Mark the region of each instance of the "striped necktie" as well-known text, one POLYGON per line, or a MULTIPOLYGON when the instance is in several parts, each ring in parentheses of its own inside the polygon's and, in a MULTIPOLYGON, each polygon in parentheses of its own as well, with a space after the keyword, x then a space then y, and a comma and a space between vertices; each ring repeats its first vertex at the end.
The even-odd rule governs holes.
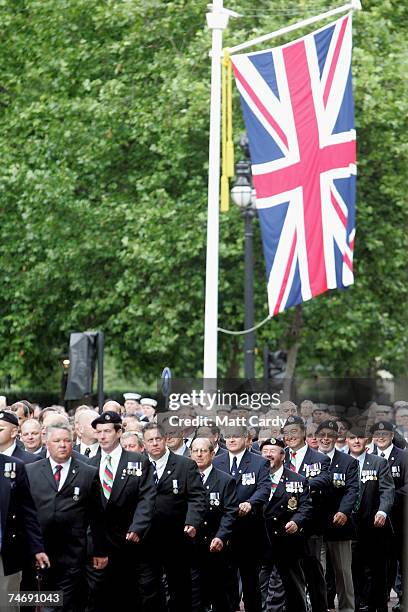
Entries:
POLYGON ((113 481, 113 474, 111 460, 111 455, 106 455, 106 461, 103 476, 103 492, 106 499, 109 500, 111 494, 113 481))
POLYGON ((294 472, 296 472, 296 451, 294 451, 290 450, 290 460, 289 469, 294 472))
POLYGON ((156 487, 159 481, 157 470, 156 462, 155 461, 151 461, 152 464, 154 469, 153 474, 154 482, 156 487))
POLYGON ((275 481, 275 477, 272 473, 270 476, 271 480, 271 488, 270 499, 272 498, 275 492, 279 482, 275 481))
POLYGON ((57 489, 59 489, 59 487, 61 479, 61 475, 62 465, 56 465, 54 469, 55 469, 54 475, 54 479, 56 483, 57 489))

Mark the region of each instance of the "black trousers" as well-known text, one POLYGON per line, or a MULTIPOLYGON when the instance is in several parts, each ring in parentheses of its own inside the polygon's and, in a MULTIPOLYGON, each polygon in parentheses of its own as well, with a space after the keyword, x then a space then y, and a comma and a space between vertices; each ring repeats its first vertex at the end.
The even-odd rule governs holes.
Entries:
POLYGON ((43 612, 74 612, 78 596, 81 590, 81 581, 83 574, 83 567, 68 567, 64 565, 60 565, 57 561, 53 560, 51 566, 44 575, 41 587, 42 591, 62 591, 63 601, 63 605, 59 607, 53 607, 52 604, 43 607, 43 612))
POLYGON ((201 612, 211 607, 213 612, 235 612, 236 609, 227 585, 231 583, 232 569, 229 551, 226 546, 221 552, 214 553, 209 551, 209 544, 202 542, 197 544, 193 547, 192 566, 192 612, 201 612))
POLYGON ((303 567, 303 561, 305 553, 305 542, 303 536, 277 536, 271 539, 271 559, 275 564, 282 581, 285 593, 286 607, 286 612, 307 612, 306 587, 306 582, 303 567))
POLYGON ((312 535, 305 538, 305 556, 303 562, 303 568, 305 576, 312 609, 312 612, 327 612, 327 599, 326 584, 323 567, 320 559, 323 540, 323 536, 312 535))
POLYGON ((386 550, 391 536, 390 531, 386 528, 372 528, 357 531, 357 540, 352 543, 352 570, 356 604, 356 610, 361 605, 367 605, 370 612, 386 612, 388 608, 387 602, 388 598, 387 561, 386 550))
POLYGON ((234 609, 239 610, 239 591, 238 572, 241 580, 242 588, 242 596, 246 612, 262 612, 262 604, 259 579, 259 575, 261 563, 261 551, 256 532, 255 532, 251 538, 250 533, 241 534, 237 532, 233 534, 231 541, 231 559, 233 571, 231 575, 230 591, 231 595, 231 599, 237 607, 234 609))

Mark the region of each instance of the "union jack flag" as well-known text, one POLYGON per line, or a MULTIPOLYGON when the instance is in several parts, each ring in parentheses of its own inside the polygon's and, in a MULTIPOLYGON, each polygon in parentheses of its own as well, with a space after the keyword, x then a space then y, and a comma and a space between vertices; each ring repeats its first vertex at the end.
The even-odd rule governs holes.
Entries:
POLYGON ((269 309, 272 316, 333 288, 345 288, 353 283, 353 253, 355 230, 355 194, 356 160, 354 118, 351 71, 352 40, 351 35, 351 14, 304 37, 282 46, 257 53, 235 55, 231 57, 235 78, 240 94, 249 143, 257 207, 260 221, 267 274, 269 309))

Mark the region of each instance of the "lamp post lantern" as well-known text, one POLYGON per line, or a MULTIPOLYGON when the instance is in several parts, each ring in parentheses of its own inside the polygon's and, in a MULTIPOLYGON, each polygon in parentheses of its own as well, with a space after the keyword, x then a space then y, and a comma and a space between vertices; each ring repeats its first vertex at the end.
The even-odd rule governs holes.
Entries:
MULTIPOLYGON (((255 200, 255 191, 252 184, 252 177, 248 143, 246 136, 242 136, 240 142, 241 147, 245 158, 236 163, 236 178, 231 191, 231 197, 233 201, 239 208, 244 219, 245 237, 244 254, 245 252, 244 265, 245 274, 244 293, 244 307, 245 321, 244 326, 246 330, 254 327, 254 301, 253 278, 254 263, 253 262, 253 220, 256 215, 255 200)), ((252 331, 244 335, 244 374, 246 379, 255 379, 255 332, 252 331)))

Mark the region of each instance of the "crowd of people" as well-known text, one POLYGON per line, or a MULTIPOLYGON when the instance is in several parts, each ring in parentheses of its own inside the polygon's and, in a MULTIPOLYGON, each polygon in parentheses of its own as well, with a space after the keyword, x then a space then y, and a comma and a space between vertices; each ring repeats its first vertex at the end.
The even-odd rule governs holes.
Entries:
POLYGON ((110 400, 99 410, 84 404, 69 413, 61 406, 39 407, 22 400, 0 410, 0 610, 18 610, 18 593, 47 593, 46 598, 29 600, 46 612, 103 612, 117 609, 150 612, 236 612, 243 605, 246 612, 324 612, 337 606, 340 612, 387 612, 391 588, 400 596, 395 610, 404 610, 405 569, 403 552, 405 500, 408 493, 408 403, 402 400, 391 405, 370 404, 363 410, 304 401, 298 406, 289 400, 265 410, 267 427, 256 428, 245 425, 250 406, 218 406, 210 420, 204 407, 186 406, 177 411, 180 427, 169 427, 170 414, 157 412, 157 400, 127 393, 123 404, 110 400), (228 426, 220 428, 214 415, 228 415, 228 426), (206 413, 205 425, 194 426, 194 416, 206 413))

